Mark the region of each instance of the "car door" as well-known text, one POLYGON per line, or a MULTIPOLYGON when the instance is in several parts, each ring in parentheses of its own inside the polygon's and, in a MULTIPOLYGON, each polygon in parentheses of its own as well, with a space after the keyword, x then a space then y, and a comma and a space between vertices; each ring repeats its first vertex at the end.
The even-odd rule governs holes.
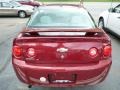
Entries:
POLYGON ((117 8, 116 6, 112 12, 110 12, 108 20, 108 26, 107 27, 113 32, 119 35, 120 35, 120 5, 117 6, 117 8))
POLYGON ((0 15, 4 15, 3 14, 2 2, 0 2, 0 15))
POLYGON ((1 11, 1 1, 0 4, 0 16, 2 12, 1 11))
POLYGON ((16 15, 16 11, 12 5, 7 2, 1 2, 1 11, 0 9, 1 13, 0 14, 3 15, 16 15))

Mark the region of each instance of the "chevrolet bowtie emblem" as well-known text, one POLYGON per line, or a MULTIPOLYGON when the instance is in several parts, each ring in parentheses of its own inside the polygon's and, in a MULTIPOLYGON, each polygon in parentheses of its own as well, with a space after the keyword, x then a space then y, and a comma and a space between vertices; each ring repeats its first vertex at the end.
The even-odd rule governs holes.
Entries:
POLYGON ((66 48, 59 48, 58 47, 57 52, 63 53, 68 52, 68 49, 66 48))

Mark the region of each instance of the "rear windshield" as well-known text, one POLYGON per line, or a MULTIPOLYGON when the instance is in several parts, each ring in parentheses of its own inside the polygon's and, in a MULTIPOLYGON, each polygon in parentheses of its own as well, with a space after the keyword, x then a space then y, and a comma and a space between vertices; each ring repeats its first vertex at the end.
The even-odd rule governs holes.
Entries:
POLYGON ((65 27, 63 28, 67 27, 67 28, 71 27, 76 28, 74 27, 83 28, 94 28, 95 26, 95 25, 87 11, 85 11, 85 10, 81 8, 81 9, 77 7, 71 8, 73 7, 50 7, 44 8, 46 7, 41 7, 40 10, 35 13, 31 18, 28 23, 28 27, 43 27, 41 28, 48 27, 55 27, 59 28, 63 27, 61 28, 65 27))

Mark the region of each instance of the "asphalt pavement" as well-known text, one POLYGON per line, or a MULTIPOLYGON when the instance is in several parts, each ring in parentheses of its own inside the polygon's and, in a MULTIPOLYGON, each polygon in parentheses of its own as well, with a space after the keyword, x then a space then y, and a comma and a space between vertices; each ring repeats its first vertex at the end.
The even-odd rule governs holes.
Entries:
MULTIPOLYGON (((120 40, 115 37, 111 35, 110 35, 112 43, 113 52, 113 63, 109 74, 105 81, 97 85, 91 86, 74 87, 70 88, 57 88, 39 87, 34 87, 34 86, 30 89, 26 87, 28 86, 24 84, 19 81, 16 76, 12 67, 11 60, 12 42, 13 40, 22 29, 26 23, 29 18, 22 19, 15 17, 0 17, 0 90, 62 90, 60 89, 65 90, 120 90, 120 57, 120 40)), ((97 22, 98 16, 102 11, 106 10, 110 7, 111 3, 85 3, 86 8, 87 8, 94 17, 95 21, 97 22)), ((117 4, 118 3, 114 3, 113 6, 117 4)))

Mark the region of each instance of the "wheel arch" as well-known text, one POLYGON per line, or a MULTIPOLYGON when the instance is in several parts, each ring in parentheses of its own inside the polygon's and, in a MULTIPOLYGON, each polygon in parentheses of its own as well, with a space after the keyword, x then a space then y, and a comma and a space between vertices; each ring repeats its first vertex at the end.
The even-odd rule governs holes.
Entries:
POLYGON ((102 19, 104 20, 105 19, 101 16, 99 19, 99 20, 102 19))
POLYGON ((107 25, 106 27, 108 20, 107 22, 107 17, 100 16, 99 18, 100 19, 98 20, 103 19, 104 23, 104 27, 107 28, 107 25))

